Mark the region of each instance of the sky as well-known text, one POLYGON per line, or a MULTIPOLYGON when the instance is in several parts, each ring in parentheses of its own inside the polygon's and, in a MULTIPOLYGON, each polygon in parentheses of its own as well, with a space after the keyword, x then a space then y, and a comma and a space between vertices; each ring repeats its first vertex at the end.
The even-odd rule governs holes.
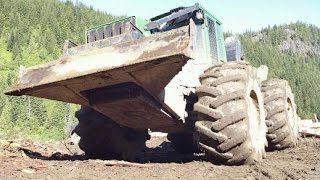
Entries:
POLYGON ((198 2, 216 17, 223 22, 223 27, 224 31, 231 31, 234 33, 240 33, 246 30, 258 30, 269 25, 288 23, 300 21, 316 25, 316 26, 320 27, 320 0, 197 0, 199 1, 193 0, 73 0, 74 2, 78 1, 110 14, 118 15, 138 16, 149 20, 150 18, 168 11, 176 7, 193 5, 198 2))

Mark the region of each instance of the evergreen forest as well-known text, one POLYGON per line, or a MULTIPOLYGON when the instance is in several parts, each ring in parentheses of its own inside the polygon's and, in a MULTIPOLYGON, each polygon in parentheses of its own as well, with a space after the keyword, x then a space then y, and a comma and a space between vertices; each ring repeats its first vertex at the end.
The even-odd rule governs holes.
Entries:
MULTIPOLYGON (((85 43, 84 32, 87 28, 118 19, 122 17, 112 15, 105 12, 98 11, 81 3, 74 3, 70 1, 46 0, 0 0, 0 138, 21 138, 52 139, 56 140, 61 139, 68 135, 70 127, 76 122, 74 112, 80 107, 77 105, 25 96, 17 97, 10 97, 3 94, 4 90, 15 82, 20 66, 28 67, 54 60, 61 56, 65 39, 70 39, 80 44, 85 43)), ((256 66, 267 65, 269 69, 269 78, 280 78, 288 80, 294 92, 299 116, 303 119, 311 119, 314 113, 320 112, 320 28, 300 21, 295 23, 270 26, 257 31, 247 31, 240 35, 243 49, 244 48, 246 60, 256 66)), ((228 32, 224 36, 228 36, 232 33, 228 32)))

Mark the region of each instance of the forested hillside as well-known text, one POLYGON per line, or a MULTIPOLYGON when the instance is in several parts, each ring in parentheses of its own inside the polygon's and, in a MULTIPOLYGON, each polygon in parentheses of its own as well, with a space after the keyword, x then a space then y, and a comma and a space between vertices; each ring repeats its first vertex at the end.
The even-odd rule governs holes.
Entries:
POLYGON ((245 50, 246 59, 256 66, 259 66, 263 64, 267 65, 269 69, 269 74, 268 78, 280 78, 288 80, 292 88, 295 95, 295 100, 298 107, 298 114, 303 118, 312 118, 314 113, 320 112, 320 42, 320 30, 318 27, 300 22, 290 24, 270 27, 265 28, 258 32, 247 32, 242 35, 241 42, 245 50))
POLYGON ((19 137, 60 139, 63 138, 65 129, 74 121, 74 112, 78 106, 64 103, 46 100, 30 97, 8 97, 3 94, 3 90, 14 82, 19 66, 22 65, 26 67, 56 59, 61 55, 64 42, 67 39, 71 39, 78 43, 85 43, 84 32, 85 29, 99 24, 109 22, 118 18, 105 13, 96 11, 82 4, 74 4, 68 1, 64 2, 56 0, 0 0, 0 136, 11 136, 19 137))
MULTIPOLYGON (((57 139, 63 138, 68 127, 74 120, 74 112, 79 106, 31 97, 6 97, 2 92, 15 81, 19 67, 22 65, 26 67, 56 59, 61 55, 65 39, 71 39, 78 43, 84 43, 84 30, 89 27, 114 20, 118 18, 95 10, 82 4, 74 4, 68 1, 64 2, 56 0, 0 0, 0 138, 4 136, 11 137, 19 137, 57 139)), ((269 27, 257 32, 248 31, 241 36, 243 46, 245 50, 246 59, 256 66, 266 64, 269 68, 269 78, 281 78, 289 80, 295 94, 299 115, 303 118, 311 118, 313 114, 320 111, 320 99, 319 95, 320 89, 320 31, 318 27, 298 22, 293 24, 269 27)))

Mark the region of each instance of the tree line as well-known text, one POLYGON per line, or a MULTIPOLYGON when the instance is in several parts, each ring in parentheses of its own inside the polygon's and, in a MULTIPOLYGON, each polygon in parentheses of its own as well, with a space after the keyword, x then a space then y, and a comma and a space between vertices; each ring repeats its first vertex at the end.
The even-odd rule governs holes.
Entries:
MULTIPOLYGON (((54 60, 61 56, 64 42, 68 38, 80 44, 85 42, 84 29, 121 18, 104 12, 98 11, 81 3, 74 4, 70 1, 46 0, 0 0, 0 123, 0 138, 7 137, 13 138, 18 137, 53 139, 61 139, 65 137, 70 126, 75 122, 74 113, 79 107, 77 105, 25 96, 19 97, 10 97, 3 94, 4 90, 15 82, 18 70, 21 65, 26 67, 54 60)), ((246 59, 256 66, 266 64, 269 68, 269 77, 287 79, 292 87, 296 100, 299 115, 303 118, 311 118, 313 114, 319 112, 320 108, 319 98, 320 86, 320 56, 316 54, 304 53, 282 52, 279 47, 287 38, 286 28, 296 32, 291 38, 316 47, 320 47, 320 32, 318 27, 299 22, 293 24, 269 27, 265 28, 258 32, 248 31, 241 35, 242 44, 245 50, 246 59)))
POLYGON ((252 31, 247 31, 241 35, 241 43, 244 47, 246 59, 257 67, 264 64, 268 66, 269 70, 268 78, 279 78, 288 80, 295 96, 295 101, 298 108, 298 113, 302 119, 309 119, 313 118, 313 114, 318 114, 320 111, 320 54, 320 29, 316 26, 300 22, 295 22, 297 23, 285 24, 278 26, 268 27, 256 32, 252 31), (285 41, 292 42, 294 47, 290 48, 298 48, 301 46, 305 46, 304 51, 290 50, 284 50, 280 47, 285 41), (312 49, 316 51, 311 51, 312 49))
POLYGON ((74 113, 79 107, 76 105, 60 102, 25 96, 19 97, 9 97, 4 95, 3 91, 15 81, 19 67, 23 66, 27 67, 57 59, 62 54, 63 44, 66 39, 70 39, 80 44, 85 42, 84 32, 87 28, 112 21, 121 18, 96 10, 81 3, 74 4, 72 1, 44 0, 0 0, 0 102, 0 137, 8 137, 12 138, 17 137, 35 138, 56 139, 60 139, 64 137, 71 125, 75 123, 74 113))

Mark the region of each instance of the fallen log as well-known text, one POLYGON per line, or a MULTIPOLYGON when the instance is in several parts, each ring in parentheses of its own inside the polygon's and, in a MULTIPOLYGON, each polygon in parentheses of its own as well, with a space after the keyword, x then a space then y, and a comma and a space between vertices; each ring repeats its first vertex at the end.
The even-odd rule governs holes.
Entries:
POLYGON ((300 132, 300 135, 303 137, 315 137, 320 138, 320 133, 305 132, 304 132, 300 132))
POLYGON ((303 120, 299 121, 299 133, 303 136, 312 137, 310 136, 320 138, 320 123, 318 122, 314 122, 311 120, 303 120))

